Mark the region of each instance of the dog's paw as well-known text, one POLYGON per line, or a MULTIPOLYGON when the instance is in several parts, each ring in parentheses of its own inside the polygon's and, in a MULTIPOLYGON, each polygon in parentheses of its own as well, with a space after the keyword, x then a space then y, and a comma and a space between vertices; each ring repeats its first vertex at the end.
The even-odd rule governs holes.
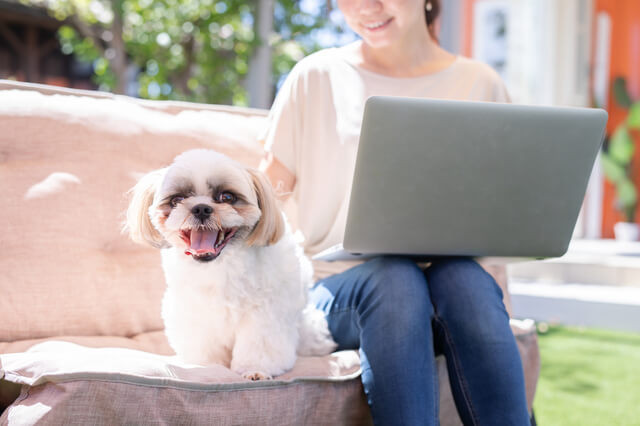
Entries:
POLYGON ((256 371, 254 372, 247 372, 241 375, 246 379, 252 381, 271 380, 274 378, 272 376, 262 372, 256 371))

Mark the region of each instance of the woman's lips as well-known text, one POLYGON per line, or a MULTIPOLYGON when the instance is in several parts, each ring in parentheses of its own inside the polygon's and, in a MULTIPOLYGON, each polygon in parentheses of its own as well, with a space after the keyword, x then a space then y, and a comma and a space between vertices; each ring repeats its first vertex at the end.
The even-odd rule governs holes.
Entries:
POLYGON ((364 28, 368 31, 371 32, 376 32, 381 30, 385 28, 390 24, 393 19, 394 18, 389 18, 385 20, 384 20, 368 22, 367 24, 363 23, 362 26, 364 28))

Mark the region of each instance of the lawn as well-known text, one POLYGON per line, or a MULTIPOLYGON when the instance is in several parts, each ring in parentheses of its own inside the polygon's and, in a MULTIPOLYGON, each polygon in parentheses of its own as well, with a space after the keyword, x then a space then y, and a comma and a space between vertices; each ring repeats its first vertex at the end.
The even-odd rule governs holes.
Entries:
POLYGON ((640 425, 640 334, 552 326, 539 334, 541 358, 541 374, 534 405, 534 409, 538 426, 578 426, 595 425, 599 426, 632 425, 640 425))

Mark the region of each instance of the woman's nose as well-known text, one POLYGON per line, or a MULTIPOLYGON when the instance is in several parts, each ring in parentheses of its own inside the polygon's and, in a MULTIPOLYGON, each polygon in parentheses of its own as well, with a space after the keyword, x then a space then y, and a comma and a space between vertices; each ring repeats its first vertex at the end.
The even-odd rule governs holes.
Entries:
POLYGON ((360 6, 359 8, 361 13, 364 14, 376 13, 382 10, 383 6, 381 1, 379 0, 360 0, 360 6))

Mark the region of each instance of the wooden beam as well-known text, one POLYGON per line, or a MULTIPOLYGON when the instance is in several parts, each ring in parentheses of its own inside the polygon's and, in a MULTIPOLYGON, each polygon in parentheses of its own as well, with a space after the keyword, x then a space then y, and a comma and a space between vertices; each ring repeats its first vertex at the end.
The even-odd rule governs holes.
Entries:
POLYGON ((38 54, 39 58, 43 58, 44 57, 51 52, 55 50, 59 49, 60 45, 58 39, 57 39, 54 34, 54 38, 49 39, 43 44, 38 48, 38 54))
POLYGON ((0 21, 15 24, 34 24, 40 27, 55 30, 59 28, 62 24, 62 22, 55 19, 47 14, 46 10, 37 8, 24 6, 18 3, 12 4, 4 3, 0 0, 0 21))
POLYGON ((34 26, 28 26, 25 28, 26 34, 26 65, 25 74, 28 82, 38 82, 40 77, 39 68, 38 34, 38 28, 34 26))
POLYGON ((25 47, 18 37, 5 23, 0 21, 0 33, 8 42, 11 47, 15 53, 20 54, 25 51, 25 47))

